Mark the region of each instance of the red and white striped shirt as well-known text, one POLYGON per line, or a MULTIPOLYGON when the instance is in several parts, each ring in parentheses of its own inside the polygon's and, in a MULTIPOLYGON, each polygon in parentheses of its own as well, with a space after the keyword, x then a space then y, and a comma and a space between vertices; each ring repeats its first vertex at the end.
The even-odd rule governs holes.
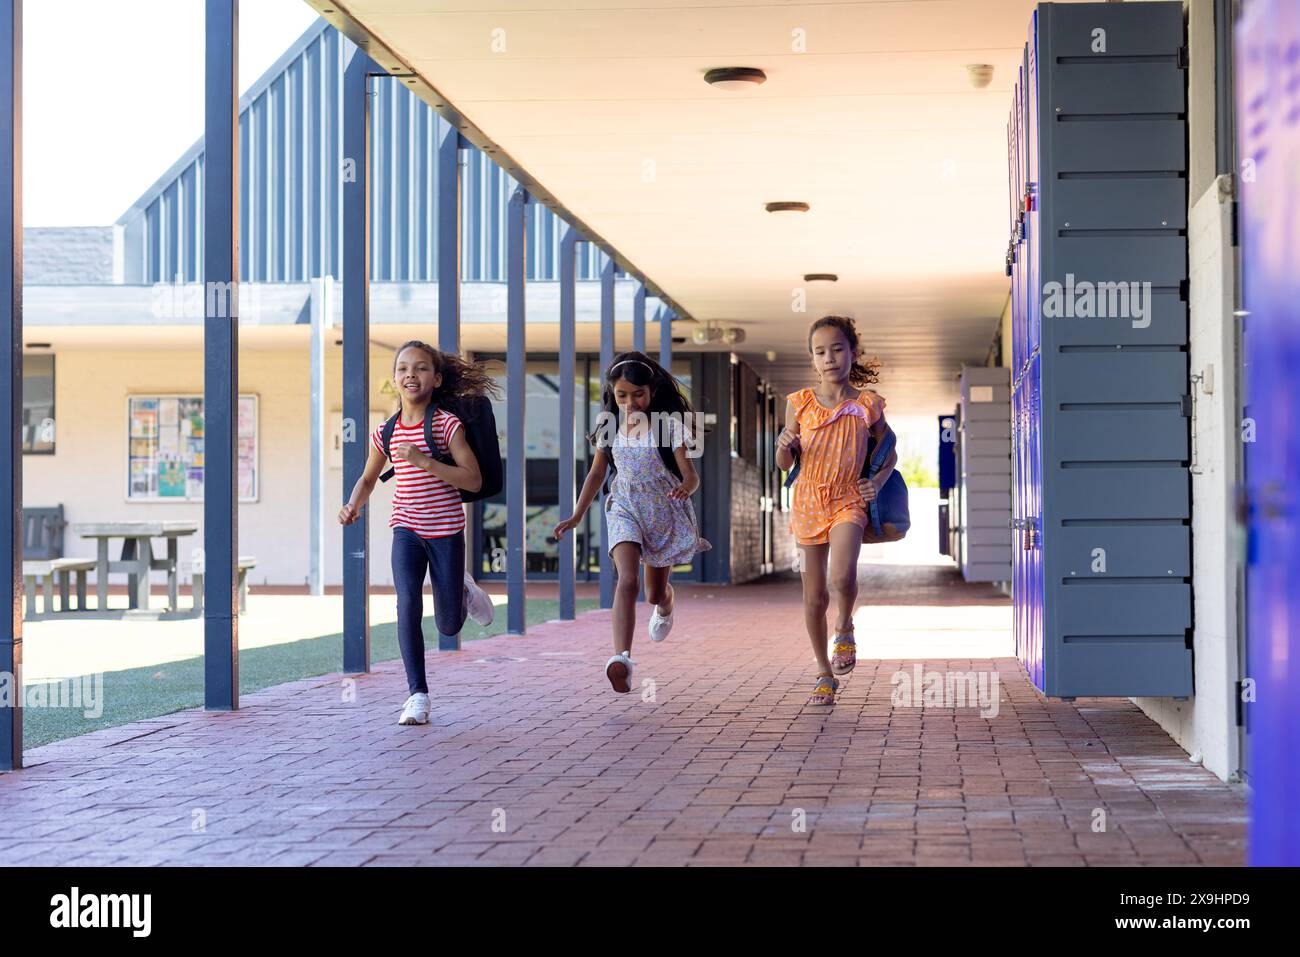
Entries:
MULTIPOLYGON (((454 534, 465 529, 465 517, 459 490, 431 473, 409 462, 394 460, 397 485, 393 496, 389 527, 406 527, 423 538, 438 538, 454 534)), ((431 424, 432 435, 438 452, 449 453, 451 439, 463 425, 458 416, 437 408, 431 424)), ((425 442, 423 421, 411 426, 404 425, 399 417, 390 440, 390 451, 403 443, 411 443, 428 455, 433 455, 425 442)), ((372 445, 383 453, 382 424, 371 435, 372 445)))

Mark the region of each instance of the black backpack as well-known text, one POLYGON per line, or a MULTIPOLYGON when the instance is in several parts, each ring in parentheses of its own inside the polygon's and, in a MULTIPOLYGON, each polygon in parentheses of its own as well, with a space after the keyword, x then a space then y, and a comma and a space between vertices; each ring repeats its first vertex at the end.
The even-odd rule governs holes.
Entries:
MULTIPOLYGON (((446 409, 462 421, 468 443, 478 462, 482 480, 480 488, 475 491, 458 489, 463 502, 472 502, 490 498, 500 493, 503 486, 503 470, 495 417, 490 400, 485 396, 472 396, 458 400, 455 406, 446 409)), ((438 453, 432 434, 432 423, 437 407, 430 402, 424 421, 424 438, 433 458, 448 465, 455 465, 454 459, 448 454, 438 453)), ((391 458, 390 449, 392 436, 401 413, 400 410, 385 422, 382 431, 382 444, 385 455, 391 458)), ((395 473, 395 468, 391 467, 379 477, 386 483, 395 473)))

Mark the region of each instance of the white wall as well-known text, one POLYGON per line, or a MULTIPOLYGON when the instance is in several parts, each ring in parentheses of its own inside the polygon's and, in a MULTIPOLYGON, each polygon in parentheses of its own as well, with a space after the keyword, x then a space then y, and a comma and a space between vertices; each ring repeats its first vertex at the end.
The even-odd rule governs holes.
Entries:
POLYGON ((1192 431, 1195 460, 1192 475, 1192 516, 1194 697, 1182 703, 1168 698, 1135 698, 1135 702, 1191 754, 1201 754, 1205 766, 1226 781, 1240 768, 1239 735, 1236 723, 1235 683, 1239 674, 1237 569, 1239 558, 1234 500, 1240 446, 1237 399, 1236 327, 1233 315, 1234 257, 1231 245, 1231 177, 1215 178, 1214 47, 1213 3, 1209 0, 1189 0, 1187 7, 1192 70, 1189 79, 1189 180, 1192 189, 1188 225, 1190 282, 1189 373, 1196 379, 1188 385, 1195 402, 1192 431))
POLYGON ((1236 359, 1230 231, 1230 196, 1221 190, 1217 179, 1192 208, 1189 224, 1189 255, 1191 278, 1189 367, 1192 375, 1203 377, 1188 387, 1194 396, 1192 498, 1194 698, 1181 702, 1166 698, 1138 698, 1134 701, 1191 754, 1201 753, 1205 766, 1226 780, 1240 767, 1235 711, 1235 683, 1238 676, 1237 577, 1238 548, 1234 502, 1235 479, 1240 446, 1236 392, 1236 359))
MULTIPOLYGON (((124 346, 134 339, 145 345, 149 329, 122 329, 123 350, 110 352, 65 347, 56 350, 56 453, 51 456, 24 455, 24 506, 37 507, 63 504, 67 522, 189 519, 200 523, 200 532, 179 541, 183 563, 202 542, 202 502, 133 502, 126 498, 127 396, 138 393, 202 393, 203 369, 201 351, 132 350, 124 346)), ((248 578, 252 584, 304 585, 308 574, 310 490, 309 357, 307 329, 303 327, 301 349, 254 349, 255 334, 243 336, 240 358, 240 392, 259 396, 259 500, 239 505, 239 553, 257 557, 257 565, 248 578)), ((392 483, 377 488, 370 507, 371 583, 391 584, 388 519, 392 483)), ((387 413, 394 407, 379 391, 391 374, 391 354, 385 349, 372 350, 371 378, 372 410, 387 413)), ((341 584, 341 528, 331 520, 325 528, 325 583, 341 584)), ((333 344, 336 334, 326 334, 326 395, 338 398, 330 408, 341 409, 341 350, 333 344)), ((341 469, 328 469, 325 484, 326 504, 344 502, 341 469)), ((81 539, 66 530, 65 555, 94 557, 94 541, 81 539)), ((160 571, 153 579, 160 583, 166 579, 160 571)))

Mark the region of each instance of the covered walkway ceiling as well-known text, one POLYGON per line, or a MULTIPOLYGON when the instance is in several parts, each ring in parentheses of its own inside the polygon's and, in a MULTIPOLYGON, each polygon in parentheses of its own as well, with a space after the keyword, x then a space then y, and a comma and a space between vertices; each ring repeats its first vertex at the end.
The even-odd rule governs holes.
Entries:
POLYGON ((959 365, 983 362, 1009 291, 1002 265, 1008 230, 1006 122, 1034 0, 883 0, 783 3, 758 0, 343 0, 309 0, 328 20, 365 46, 385 69, 415 74, 412 89, 466 128, 467 137, 513 163, 700 320, 744 326, 748 341, 737 349, 783 389, 807 383, 804 332, 810 319, 829 310, 854 314, 885 364, 880 387, 895 414, 937 413, 952 409, 959 365), (731 66, 761 67, 768 81, 744 92, 722 92, 703 82, 707 69, 731 66), (807 286, 807 313, 793 311, 793 292, 808 272, 836 272, 839 282, 807 286), (993 64, 993 81, 981 90, 969 83, 966 64, 993 64), (763 204, 784 199, 810 203, 807 214, 769 214, 763 204))

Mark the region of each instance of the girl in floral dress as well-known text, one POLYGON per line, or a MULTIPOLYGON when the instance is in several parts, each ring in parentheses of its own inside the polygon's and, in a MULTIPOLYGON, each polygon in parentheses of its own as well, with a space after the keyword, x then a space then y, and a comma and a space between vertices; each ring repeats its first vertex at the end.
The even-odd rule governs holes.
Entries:
POLYGON ((690 498, 699 488, 699 477, 692 460, 694 412, 673 376, 645 353, 633 351, 618 355, 603 376, 602 409, 596 429, 589 438, 597 450, 572 516, 560 522, 553 533, 557 539, 580 524, 609 474, 613 473, 605 503, 609 551, 618 573, 613 610, 613 641, 615 654, 606 662, 605 673, 615 692, 630 692, 634 663, 630 657, 641 564, 645 566, 645 599, 655 605, 649 624, 650 640, 663 641, 673 625, 674 591, 669 583, 672 566, 688 562, 711 545, 699 536, 698 524, 690 498))

